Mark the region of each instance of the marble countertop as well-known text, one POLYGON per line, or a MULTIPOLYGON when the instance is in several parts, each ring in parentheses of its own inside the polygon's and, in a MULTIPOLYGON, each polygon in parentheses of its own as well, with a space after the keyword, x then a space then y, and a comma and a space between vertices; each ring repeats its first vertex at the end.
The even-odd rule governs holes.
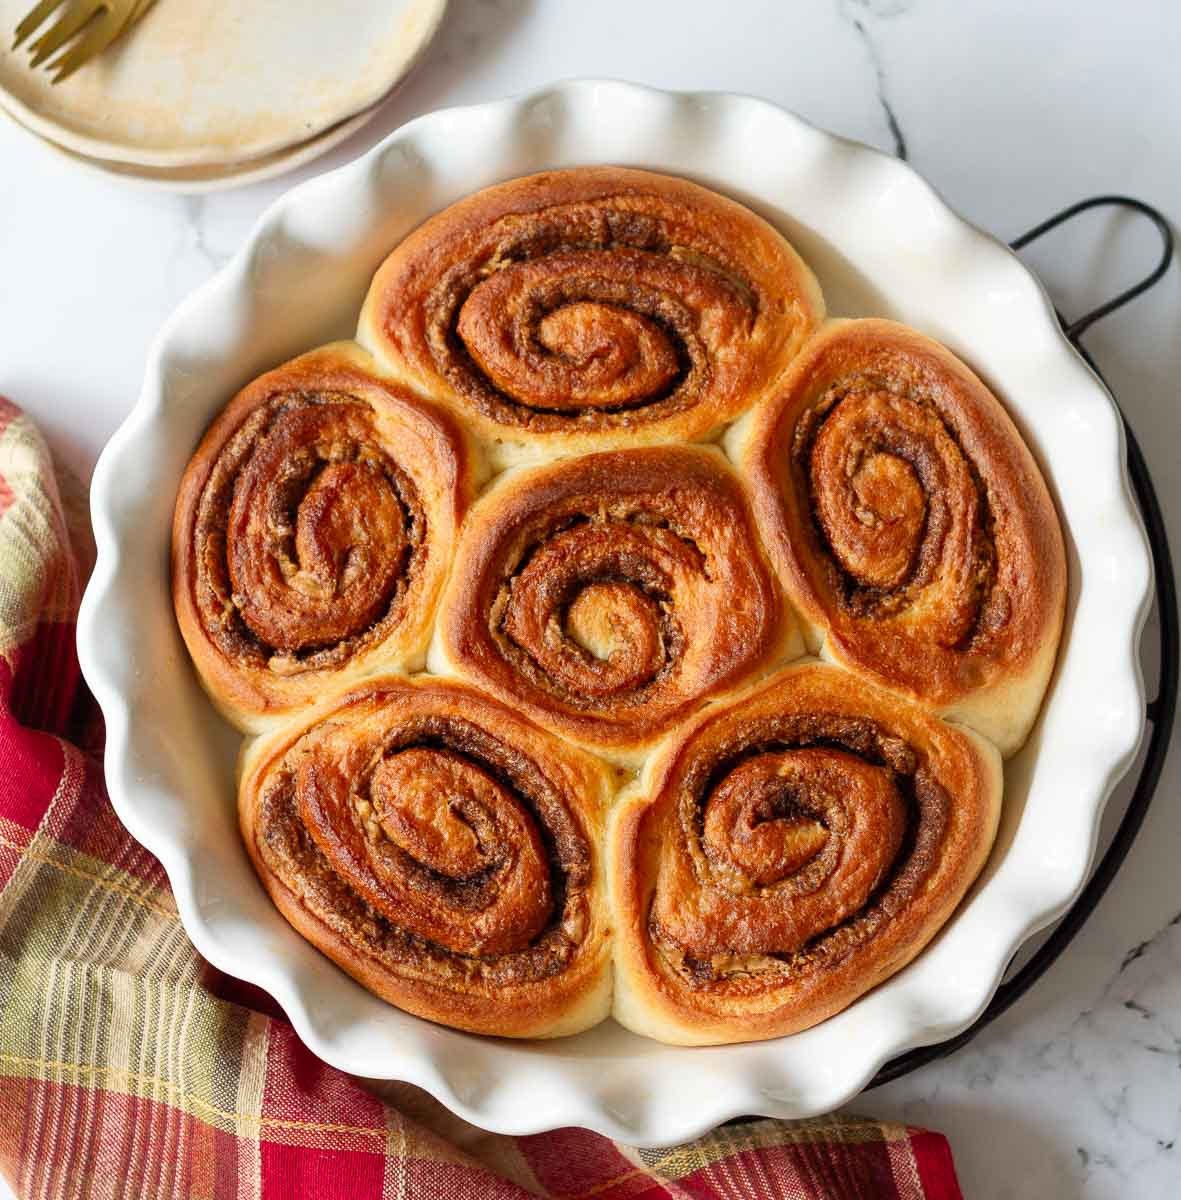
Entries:
MULTIPOLYGON (((101 446, 133 403, 148 342, 176 303, 228 258, 267 203, 297 180, 354 156, 401 122, 427 109, 499 96, 578 75, 609 76, 674 88, 736 90, 782 103, 822 126, 905 156, 970 220, 1008 239, 1075 199, 1112 190, 1143 197, 1181 223, 1181 72, 1181 5, 1159 0, 1116 6, 1097 0, 959 0, 815 0, 810 4, 749 0, 724 5, 696 0, 453 0, 441 32, 420 67, 367 128, 324 159, 283 179, 201 199, 141 190, 81 172, 0 120, 0 389, 39 418, 61 465, 86 479, 101 446)), ((856 1110, 939 1128, 951 1139, 966 1196, 977 1199, 1072 1197, 1150 1200, 1181 1195, 1181 747, 1175 745, 1155 803, 1122 872, 1081 935, 1033 991, 961 1052, 858 1099, 856 1110)), ((1181 270, 1175 269, 1152 293, 1095 327, 1086 339, 1140 437, 1172 526, 1173 556, 1181 561, 1181 270)), ((1152 232, 1131 218, 1094 213, 1027 256, 1067 313, 1083 311, 1141 273, 1157 254, 1152 232)))

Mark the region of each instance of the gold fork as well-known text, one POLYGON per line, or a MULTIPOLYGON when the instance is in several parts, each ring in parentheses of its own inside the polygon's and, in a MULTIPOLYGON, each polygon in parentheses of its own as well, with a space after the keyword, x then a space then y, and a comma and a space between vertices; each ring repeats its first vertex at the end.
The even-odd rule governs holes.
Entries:
POLYGON ((41 0, 17 26, 13 49, 18 47, 60 7, 65 6, 52 26, 31 44, 31 67, 39 67, 60 50, 61 54, 48 63, 48 69, 56 72, 51 82, 58 84, 91 59, 101 53, 152 6, 155 0, 41 0))

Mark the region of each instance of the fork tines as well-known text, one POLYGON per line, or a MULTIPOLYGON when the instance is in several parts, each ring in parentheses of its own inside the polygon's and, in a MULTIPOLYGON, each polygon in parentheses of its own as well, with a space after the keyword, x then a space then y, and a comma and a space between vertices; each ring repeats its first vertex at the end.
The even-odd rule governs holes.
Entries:
POLYGON ((31 66, 35 68, 45 64, 54 72, 53 83, 59 83, 88 61, 102 52, 135 20, 149 7, 154 0, 41 0, 21 21, 15 31, 14 49, 19 47, 59 9, 64 8, 50 27, 30 44, 31 66))

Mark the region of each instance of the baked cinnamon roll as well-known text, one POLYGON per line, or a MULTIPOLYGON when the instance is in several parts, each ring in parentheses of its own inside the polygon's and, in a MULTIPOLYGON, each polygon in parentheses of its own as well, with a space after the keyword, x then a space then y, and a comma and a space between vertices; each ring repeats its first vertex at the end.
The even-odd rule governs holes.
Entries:
POLYGON ((239 787, 240 828, 261 882, 291 925, 363 985, 406 1011, 464 1030, 517 1037, 568 1034, 592 1025, 613 1010, 628 1028, 671 1042, 720 1043, 788 1035, 831 1016, 911 961, 955 910, 988 857, 1001 803, 1001 759, 1025 742, 1052 672, 1067 598, 1064 539, 1049 492, 1018 430, 986 386, 941 344, 884 320, 828 321, 814 276, 783 237, 753 212, 691 182, 627 168, 590 167, 519 178, 469 196, 427 221, 395 248, 373 277, 354 342, 320 348, 255 379, 214 420, 183 477, 173 523, 172 588, 180 629, 205 689, 239 728, 264 733, 244 755, 239 787), (604 826, 621 766, 639 771, 604 826), (798 659, 810 648, 839 665, 798 659))
POLYGON ((999 755, 991 744, 835 667, 806 660, 729 701, 710 706, 670 738, 651 760, 638 787, 616 807, 609 832, 609 873, 616 926, 615 1017, 630 1029, 670 1043, 703 1044, 765 1039, 802 1030, 836 1013, 914 958, 952 913, 984 864, 995 835, 1002 789, 999 755))
POLYGON ((489 445, 496 464, 655 441, 706 439, 750 405, 771 385, 823 317, 823 300, 813 274, 779 233, 748 209, 688 181, 636 170, 595 166, 529 176, 477 192, 427 221, 396 248, 376 274, 361 316, 358 337, 389 368, 459 412, 489 445))
POLYGON ((432 670, 458 672, 522 710, 543 726, 621 763, 635 763, 652 743, 714 693, 754 671, 802 652, 802 641, 774 586, 741 485, 719 451, 712 447, 654 447, 597 454, 509 474, 480 499, 465 525, 431 653, 432 670))
POLYGON ((411 1013, 461 1029, 516 1038, 574 1033, 603 1019, 610 1005, 609 927, 600 862, 602 823, 611 787, 609 769, 552 738, 492 699, 453 681, 389 677, 365 681, 306 722, 259 739, 245 757, 239 793, 240 824, 249 854, 268 895, 297 931, 371 991, 411 1013))
POLYGON ((1023 744, 1038 712, 1053 666, 1062 626, 1067 582, 1064 542, 1054 505, 1034 459, 1008 415, 986 386, 945 347, 910 328, 882 320, 833 321, 807 345, 776 394, 727 435, 727 445, 748 478, 760 527, 787 594, 803 617, 812 647, 985 734, 1008 756, 1023 744))
POLYGON ((273 718, 321 697, 325 689, 382 668, 420 669, 462 516, 475 484, 477 460, 450 418, 374 372, 368 354, 343 342, 306 354, 260 377, 243 389, 213 422, 183 475, 173 526, 172 587, 179 626, 202 681, 218 707, 239 727, 258 730, 273 718))

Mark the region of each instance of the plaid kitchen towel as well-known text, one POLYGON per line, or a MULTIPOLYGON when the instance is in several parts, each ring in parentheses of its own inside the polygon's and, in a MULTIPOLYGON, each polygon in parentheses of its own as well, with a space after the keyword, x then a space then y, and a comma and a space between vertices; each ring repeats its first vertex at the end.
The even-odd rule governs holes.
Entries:
POLYGON ((521 1139, 486 1135, 450 1115, 423 1093, 404 1085, 374 1087, 319 1063, 265 996, 216 973, 186 939, 162 868, 123 830, 106 797, 95 750, 102 731, 80 684, 73 638, 81 572, 44 443, 23 413, 0 399, 0 1169, 20 1197, 239 1198, 592 1197, 598 1200, 655 1200, 660 1197, 756 1197, 947 1200, 960 1197, 948 1145, 942 1135, 892 1124, 836 1118, 792 1124, 761 1120, 723 1128, 693 1144, 642 1152, 575 1128, 521 1139))

